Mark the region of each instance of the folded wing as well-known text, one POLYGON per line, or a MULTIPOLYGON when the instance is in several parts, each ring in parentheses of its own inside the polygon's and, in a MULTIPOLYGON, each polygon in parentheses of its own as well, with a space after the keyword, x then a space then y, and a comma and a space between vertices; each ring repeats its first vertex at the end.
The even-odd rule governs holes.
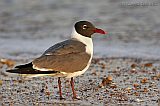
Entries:
POLYGON ((80 42, 75 39, 70 39, 72 40, 67 40, 63 42, 57 44, 51 47, 47 50, 45 51, 43 55, 36 59, 32 62, 33 66, 33 68, 42 71, 46 71, 50 70, 51 71, 55 71, 69 73, 83 70, 87 65, 89 61, 91 56, 89 56, 91 55, 86 53, 86 45, 80 42))

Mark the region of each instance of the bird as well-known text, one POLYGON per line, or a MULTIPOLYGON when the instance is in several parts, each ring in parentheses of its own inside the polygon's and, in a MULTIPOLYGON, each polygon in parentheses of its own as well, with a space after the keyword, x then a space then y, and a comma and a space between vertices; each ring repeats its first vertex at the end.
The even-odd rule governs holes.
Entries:
POLYGON ((6 72, 11 73, 19 74, 30 77, 36 77, 48 75, 50 76, 54 76, 58 77, 58 81, 59 95, 60 99, 63 99, 62 92, 61 83, 61 79, 62 77, 69 78, 70 80, 71 87, 73 96, 73 99, 78 99, 76 92, 74 88, 74 80, 73 78, 82 74, 89 68, 93 55, 93 48, 92 35, 95 33, 103 34, 107 34, 107 32, 99 28, 96 28, 91 22, 87 21, 79 21, 75 23, 71 34, 71 38, 69 39, 56 44, 47 49, 41 56, 28 63, 14 67, 13 69, 6 70, 6 72))

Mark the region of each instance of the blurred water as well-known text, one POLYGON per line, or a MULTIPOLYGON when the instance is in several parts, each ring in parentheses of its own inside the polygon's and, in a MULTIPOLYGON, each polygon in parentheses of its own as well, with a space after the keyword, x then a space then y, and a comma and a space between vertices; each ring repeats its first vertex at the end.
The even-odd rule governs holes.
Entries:
POLYGON ((148 1, 146 0, 135 0, 134 2, 130 0, 102 0, 97 2, 97 0, 92 0, 92 2, 89 0, 35 0, 0 0, 0 57, 11 58, 33 58, 38 56, 45 50, 50 46, 58 42, 69 38, 72 28, 75 22, 79 20, 88 20, 92 22, 97 26, 109 32, 109 35, 101 36, 95 35, 94 39, 95 53, 96 56, 115 57, 135 57, 139 58, 160 59, 160 11, 160 2, 157 0, 148 1), (151 5, 138 6, 134 5, 133 7, 133 3, 150 3, 151 5))

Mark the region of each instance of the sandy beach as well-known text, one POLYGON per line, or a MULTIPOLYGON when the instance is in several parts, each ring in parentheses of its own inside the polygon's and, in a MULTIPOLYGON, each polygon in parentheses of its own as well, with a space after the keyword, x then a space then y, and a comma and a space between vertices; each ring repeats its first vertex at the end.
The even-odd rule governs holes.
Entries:
POLYGON ((62 78, 63 96, 66 98, 63 100, 59 100, 58 88, 57 87, 57 78, 47 76, 45 77, 38 77, 30 79, 22 77, 21 75, 17 76, 18 77, 9 76, 3 71, 7 68, 7 64, 1 64, 2 68, 0 78, 1 78, 0 83, 1 88, 0 89, 1 93, 0 100, 2 106, 11 105, 16 106, 14 105, 22 106, 20 105, 26 106, 27 105, 34 106, 32 105, 41 106, 47 105, 51 106, 55 105, 74 106, 78 105, 83 106, 90 106, 97 105, 102 106, 106 105, 113 106, 117 105, 128 106, 136 106, 141 105, 141 106, 145 105, 150 106, 153 104, 156 106, 160 103, 160 87, 159 83, 160 77, 160 60, 148 60, 125 58, 94 58, 90 67, 85 74, 75 78, 75 88, 81 100, 72 100, 72 92, 68 80, 62 78))

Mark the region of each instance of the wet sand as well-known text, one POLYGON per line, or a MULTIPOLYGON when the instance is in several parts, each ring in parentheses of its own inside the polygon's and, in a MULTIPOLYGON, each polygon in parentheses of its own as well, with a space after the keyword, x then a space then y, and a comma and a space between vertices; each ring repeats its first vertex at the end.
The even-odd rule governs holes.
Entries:
MULTIPOLYGON (((80 76, 75 78, 75 88, 79 97, 82 99, 80 100, 72 100, 72 92, 68 80, 62 78, 63 95, 65 99, 63 100, 59 100, 59 97, 57 85, 57 78, 47 76, 43 77, 38 77, 30 79, 23 78, 20 74, 18 77, 8 76, 4 71, 7 67, 7 63, 1 62, 1 68, 2 66, 0 77, 1 78, 0 83, 0 104, 4 106, 9 105, 14 105, 12 106, 19 105, 31 105, 42 106, 47 105, 51 106, 55 105, 66 106, 74 106, 78 105, 83 106, 90 106, 97 105, 101 106, 106 105, 113 106, 117 105, 128 106, 150 106, 154 104, 154 106, 158 106, 158 103, 160 103, 160 83, 159 85, 160 77, 160 60, 146 60, 130 58, 94 58, 90 67, 84 74, 80 76)), ((14 61, 16 64, 23 61, 19 60, 20 61, 14 61)))
POLYGON ((93 37, 94 45, 94 51, 96 56, 115 57, 129 57, 149 59, 155 59, 160 58, 160 36, 159 38, 160 32, 160 11, 160 2, 157 0, 136 0, 132 2, 132 0, 101 0, 101 2, 93 1, 95 2, 90 2, 90 0, 74 0, 76 1, 70 0, 65 1, 63 0, 35 0, 37 1, 29 0, 0 0, 0 56, 14 59, 18 57, 28 58, 28 56, 33 56, 37 55, 41 53, 49 47, 57 42, 70 38, 71 31, 73 26, 76 21, 83 20, 87 20, 92 22, 95 26, 109 32, 106 36, 101 36, 97 34, 93 37), (156 5, 142 6, 133 6, 125 5, 124 3, 131 4, 135 2, 140 3, 156 3, 156 5))

